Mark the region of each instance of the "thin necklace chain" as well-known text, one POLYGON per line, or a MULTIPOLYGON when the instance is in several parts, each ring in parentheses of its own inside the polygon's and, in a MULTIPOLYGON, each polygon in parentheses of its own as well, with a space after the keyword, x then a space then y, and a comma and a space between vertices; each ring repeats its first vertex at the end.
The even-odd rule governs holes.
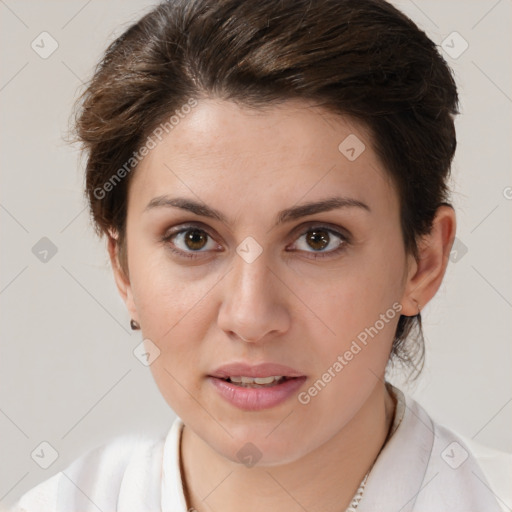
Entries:
POLYGON ((366 483, 367 480, 369 475, 369 471, 365 476, 361 483, 352 500, 349 506, 346 510, 345 512, 355 512, 362 498, 366 483))
POLYGON ((369 476, 370 472, 383 449, 389 440, 391 436, 395 422, 396 408, 396 403, 393 412, 393 417, 390 424, 386 438, 370 469, 367 473, 363 479, 352 500, 349 506, 344 512, 355 512, 359 504, 362 499, 367 480, 369 476))

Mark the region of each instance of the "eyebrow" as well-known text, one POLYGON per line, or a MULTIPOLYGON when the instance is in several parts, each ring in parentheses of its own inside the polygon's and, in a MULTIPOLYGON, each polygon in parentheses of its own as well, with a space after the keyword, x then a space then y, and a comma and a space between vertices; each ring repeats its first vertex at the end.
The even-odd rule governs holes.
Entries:
MULTIPOLYGON (((279 212, 276 217, 276 226, 291 221, 310 215, 342 208, 358 208, 370 212, 369 206, 358 200, 346 197, 333 197, 327 199, 315 202, 311 202, 285 209, 279 212)), ((196 215, 214 219, 231 226, 232 224, 223 213, 213 208, 206 205, 187 198, 163 196, 159 196, 152 199, 145 208, 144 212, 157 208, 165 207, 168 208, 176 208, 188 211, 196 215)))

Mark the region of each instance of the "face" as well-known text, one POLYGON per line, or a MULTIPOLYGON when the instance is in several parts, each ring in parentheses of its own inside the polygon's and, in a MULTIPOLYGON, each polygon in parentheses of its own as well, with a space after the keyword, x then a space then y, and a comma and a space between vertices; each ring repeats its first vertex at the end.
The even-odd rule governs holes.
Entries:
MULTIPOLYGON (((150 368, 164 398, 185 424, 218 453, 236 462, 238 450, 250 441, 260 449, 262 465, 294 461, 323 444, 348 424, 379 382, 389 357, 411 259, 405 253, 400 224, 398 196, 392 182, 373 151, 368 131, 349 118, 334 116, 303 102, 291 101, 264 111, 250 110, 225 101, 201 100, 143 160, 130 183, 126 232, 129 277, 126 281, 126 301, 132 317, 140 322, 143 334, 161 352, 150 368), (285 365, 289 370, 267 368, 266 374, 296 376, 264 389, 245 388, 213 376, 221 366, 232 363, 285 365), (333 199, 330 205, 306 210, 304 206, 333 199), (185 208, 184 202, 201 204, 203 210, 185 208)), ((250 372, 231 370, 235 378, 250 372)))

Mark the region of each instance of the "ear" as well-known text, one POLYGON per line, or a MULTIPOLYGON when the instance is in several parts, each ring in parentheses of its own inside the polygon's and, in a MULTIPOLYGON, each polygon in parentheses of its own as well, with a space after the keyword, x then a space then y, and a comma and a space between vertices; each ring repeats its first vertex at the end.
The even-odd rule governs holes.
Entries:
POLYGON ((402 309, 401 313, 405 316, 415 316, 434 297, 440 286, 446 270, 455 235, 456 225, 455 213, 452 207, 443 204, 437 210, 430 233, 424 236, 418 244, 418 259, 416 260, 411 256, 411 263, 402 300, 402 309))
POLYGON ((125 271, 123 269, 120 263, 119 252, 119 243, 116 235, 112 233, 107 233, 107 246, 117 288, 121 297, 125 303, 131 318, 137 322, 139 322, 138 314, 135 305, 133 298, 132 290, 129 278, 125 271))

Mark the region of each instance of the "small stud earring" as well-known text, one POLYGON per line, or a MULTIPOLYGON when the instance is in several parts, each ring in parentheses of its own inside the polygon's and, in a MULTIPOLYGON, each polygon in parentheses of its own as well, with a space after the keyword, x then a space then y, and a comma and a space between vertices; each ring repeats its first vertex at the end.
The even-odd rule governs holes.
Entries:
POLYGON ((132 330, 140 330, 140 327, 139 323, 132 319, 130 321, 130 326, 132 330))
POLYGON ((421 308, 417 300, 415 299, 411 299, 416 303, 417 309, 417 314, 415 315, 419 315, 421 311, 421 308))

